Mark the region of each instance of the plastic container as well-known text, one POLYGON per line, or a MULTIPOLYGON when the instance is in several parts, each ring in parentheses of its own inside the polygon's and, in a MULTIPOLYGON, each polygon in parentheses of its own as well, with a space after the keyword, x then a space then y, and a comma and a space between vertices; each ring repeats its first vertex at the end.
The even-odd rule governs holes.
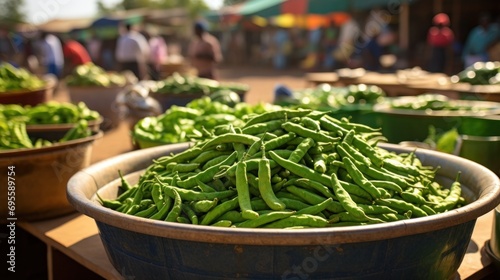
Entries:
POLYGON ((94 86, 84 87, 77 87, 69 86, 68 90, 70 101, 75 104, 79 102, 84 102, 89 109, 97 111, 103 118, 103 121, 101 125, 101 129, 106 130, 114 128, 118 126, 122 119, 122 113, 116 102, 117 95, 125 88, 125 86, 105 87, 98 87, 94 86))
MULTIPOLYGON (((461 177, 465 197, 469 204, 458 209, 428 217, 381 224, 350 227, 306 229, 296 230, 227 228, 181 224, 150 220, 123 214, 103 207, 97 201, 95 195, 97 191, 104 198, 116 198, 119 182, 117 170, 121 170, 132 183, 139 178, 140 172, 150 164, 151 160, 170 153, 177 153, 187 148, 187 144, 177 144, 135 151, 103 161, 77 173, 68 183, 68 199, 78 211, 95 219, 106 251, 114 267, 123 274, 138 279, 350 279, 450 279, 457 271, 468 247, 476 219, 494 208, 500 201, 500 179, 492 172, 479 164, 456 156, 425 150, 417 150, 416 154, 425 165, 440 166, 437 177, 448 185, 454 180, 457 170, 464 170, 461 177)), ((384 143, 383 148, 398 152, 408 152, 414 150, 384 143)))
MULTIPOLYGON (((449 130, 460 125, 464 117, 482 117, 500 114, 500 103, 484 101, 451 100, 455 105, 462 105, 475 106, 485 108, 485 110, 479 111, 466 110, 456 111, 435 110, 435 111, 412 110, 406 109, 392 109, 388 103, 383 103, 375 105, 373 109, 377 114, 380 121, 383 135, 387 138, 390 143, 398 143, 404 141, 422 141, 426 139, 429 134, 429 127, 434 126, 438 134, 449 130)), ((406 98, 410 99, 414 97, 407 96, 406 98)))
POLYGON ((457 154, 461 157, 471 160, 480 164, 488 168, 498 175, 500 176, 500 162, 499 158, 500 152, 500 136, 482 136, 460 135, 456 148, 457 154))
POLYGON ((58 143, 51 146, 33 149, 17 149, 0 151, 0 169, 4 171, 6 176, 8 171, 14 171, 12 176, 15 188, 9 191, 14 191, 13 195, 8 197, 15 197, 15 209, 12 216, 8 210, 7 196, 8 180, 5 179, 4 191, 0 192, 0 201, 4 201, 0 208, 0 217, 4 220, 8 217, 15 217, 21 220, 38 220, 52 218, 76 211, 66 199, 66 186, 70 177, 90 164, 92 149, 94 141, 102 137, 102 133, 98 132, 92 136, 63 143, 58 143))

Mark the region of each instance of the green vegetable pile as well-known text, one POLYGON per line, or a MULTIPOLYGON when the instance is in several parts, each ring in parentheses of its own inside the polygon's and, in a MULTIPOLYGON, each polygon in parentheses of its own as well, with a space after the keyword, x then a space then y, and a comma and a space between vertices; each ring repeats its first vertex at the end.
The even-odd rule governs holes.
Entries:
POLYGON ((158 88, 156 93, 163 94, 203 94, 208 95, 224 89, 231 90, 240 93, 248 91, 248 86, 243 84, 233 83, 221 83, 215 80, 186 75, 182 75, 176 72, 170 76, 163 80, 158 83, 158 88))
POLYGON ((396 109, 421 110, 448 111, 472 111, 485 110, 489 109, 463 103, 458 103, 444 95, 438 94, 428 93, 430 94, 423 94, 413 97, 395 98, 390 101, 391 108, 396 109))
POLYGON ((375 144, 384 138, 378 130, 364 125, 336 119, 321 111, 283 109, 254 115, 241 127, 223 125, 213 130, 211 137, 178 154, 164 156, 157 159, 144 171, 137 184, 132 185, 121 176, 120 195, 114 200, 98 198, 104 206, 126 214, 157 220, 202 225, 244 228, 281 228, 292 229, 362 225, 388 222, 428 216, 448 211, 466 203, 462 195, 458 172, 456 181, 446 188, 435 180, 435 167, 424 166, 414 153, 398 154, 380 148, 375 144))
POLYGON ((76 123, 81 120, 91 121, 100 119, 99 113, 88 108, 85 103, 80 102, 76 105, 71 103, 52 101, 48 102, 42 103, 35 106, 28 106, 30 105, 23 106, 16 104, 0 104, 0 120, 22 122, 28 125, 43 124, 67 124, 76 123))
POLYGON ((73 71, 71 75, 66 78, 66 84, 69 86, 94 86, 103 87, 124 86, 126 83, 126 79, 123 75, 116 73, 111 72, 107 72, 102 68, 90 62, 85 64, 77 66, 73 71))
POLYGON ((250 105, 246 103, 237 103, 234 108, 222 103, 216 101, 212 101, 209 97, 203 97, 192 101, 184 107, 172 105, 165 113, 155 117, 147 117, 142 119, 136 123, 132 131, 132 138, 134 142, 140 143, 145 141, 154 145, 158 145, 185 142, 204 139, 212 135, 209 131, 222 124, 231 124, 236 127, 242 126, 244 123, 243 118, 250 114, 257 114, 272 110, 280 109, 282 107, 266 104, 250 105))
POLYGON ((500 84, 500 62, 477 62, 455 75, 451 77, 451 81, 455 83, 459 82, 464 83, 468 83, 472 85, 485 85, 500 84))
POLYGON ((375 85, 357 84, 350 85, 346 87, 337 87, 326 84, 320 84, 317 87, 294 91, 291 97, 281 98, 275 100, 275 104, 282 105, 291 105, 298 108, 303 108, 321 110, 335 108, 341 109, 345 107, 360 106, 370 106, 382 101, 386 94, 381 88, 375 85))
POLYGON ((0 92, 7 92, 29 90, 35 90, 43 88, 46 84, 46 82, 31 73, 25 69, 21 68, 17 68, 12 65, 8 63, 0 63, 0 92))
POLYGON ((432 124, 429 128, 429 132, 427 137, 422 141, 427 144, 432 148, 438 151, 451 154, 455 154, 456 147, 460 137, 457 127, 454 127, 449 130, 439 133, 436 132, 436 129, 432 124))
MULTIPOLYGON (((26 124, 22 122, 10 121, 6 122, 0 122, 0 150, 4 150, 28 148, 29 149, 50 146, 54 143, 45 139, 37 138, 39 139, 31 139, 28 134, 26 128, 26 124)), ((80 120, 75 127, 71 128, 63 137, 56 142, 61 143, 90 136, 92 132, 89 128, 86 120, 80 120)))

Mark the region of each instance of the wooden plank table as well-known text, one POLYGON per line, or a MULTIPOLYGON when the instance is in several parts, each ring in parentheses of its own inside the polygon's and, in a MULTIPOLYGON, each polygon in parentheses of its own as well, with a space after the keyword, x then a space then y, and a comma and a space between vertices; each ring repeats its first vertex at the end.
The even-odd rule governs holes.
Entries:
MULTIPOLYGON (((93 272, 97 275, 96 279, 124 279, 120 274, 112 265, 108 258, 100 238, 97 227, 93 219, 81 214, 76 213, 67 216, 46 221, 32 222, 23 222, 18 224, 24 229, 47 244, 49 279, 65 279, 68 274, 61 270, 69 270, 69 274, 74 271, 71 267, 65 266, 60 254, 75 261, 80 265, 88 270, 93 272)), ((496 272, 490 258, 484 250, 485 243, 490 239, 492 227, 493 215, 493 211, 487 214, 478 218, 473 233, 471 241, 462 263, 455 276, 454 280, 465 279, 469 280, 482 279, 494 279, 496 272)), ((88 280, 94 279, 86 275, 84 279, 88 280)), ((74 273, 71 279, 75 279, 74 273)))
MULTIPOLYGON (((48 276, 49 280, 58 279, 64 279, 66 275, 72 275, 71 280, 79 276, 72 273, 73 268, 62 265, 68 262, 62 258, 60 253, 76 262, 88 270, 105 279, 124 279, 120 274, 112 265, 106 253, 98 233, 98 230, 94 220, 87 216, 77 213, 63 217, 44 221, 34 222, 20 222, 19 226, 39 239, 47 245, 48 276)), ((85 276, 84 279, 90 280, 89 276, 85 276)), ((100 279, 98 276, 93 279, 100 279)))
POLYGON ((472 85, 464 83, 451 83, 446 75, 437 73, 430 73, 419 78, 406 78, 395 73, 389 73, 367 72, 361 76, 357 77, 348 77, 340 76, 334 72, 313 72, 305 74, 306 86, 316 86, 322 83, 326 83, 338 86, 344 86, 352 84, 365 84, 376 85, 385 90, 388 96, 398 96, 417 95, 425 93, 436 93, 443 94, 456 99, 476 99, 490 101, 500 102, 500 85, 472 85))

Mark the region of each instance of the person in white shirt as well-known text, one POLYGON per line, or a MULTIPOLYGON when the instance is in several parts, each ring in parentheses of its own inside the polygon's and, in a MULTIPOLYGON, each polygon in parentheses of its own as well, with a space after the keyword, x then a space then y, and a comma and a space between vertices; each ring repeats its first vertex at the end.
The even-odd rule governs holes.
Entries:
POLYGON ((151 79, 155 80, 159 80, 161 71, 162 65, 167 62, 168 58, 168 47, 165 41, 161 35, 157 34, 153 34, 145 33, 145 36, 148 41, 150 50, 149 67, 151 79))
POLYGON ((42 32, 42 39, 40 43, 40 48, 42 59, 44 63, 47 73, 52 74, 59 78, 61 77, 62 72, 64 65, 64 58, 62 46, 60 39, 54 35, 46 32, 42 32))
POLYGON ((126 33, 120 36, 117 43, 116 52, 116 59, 121 65, 121 70, 130 70, 136 75, 139 80, 143 80, 148 78, 148 61, 150 54, 150 50, 148 42, 142 34, 135 30, 131 24, 126 24, 126 33))

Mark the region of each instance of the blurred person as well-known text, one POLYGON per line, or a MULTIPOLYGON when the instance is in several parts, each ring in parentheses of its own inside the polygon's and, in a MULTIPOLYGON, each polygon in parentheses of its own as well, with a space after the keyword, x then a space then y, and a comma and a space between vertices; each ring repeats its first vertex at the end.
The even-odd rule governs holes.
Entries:
POLYGON ((56 36, 47 32, 42 32, 41 36, 40 47, 40 53, 42 60, 42 62, 45 67, 47 73, 52 74, 59 78, 61 77, 64 66, 64 58, 62 44, 60 39, 56 36))
MULTIPOLYGON (((497 36, 496 41, 495 39, 488 51, 488 56, 489 54, 490 61, 500 61, 500 36, 497 36)), ((495 21, 492 24, 494 27, 500 30, 500 16, 497 16, 495 21)))
POLYGON ((152 34, 146 33, 145 36, 148 41, 149 47, 150 48, 149 67, 151 79, 155 80, 159 80, 161 71, 162 65, 167 62, 168 56, 168 48, 164 38, 157 34, 152 34))
POLYGON ((333 55, 334 50, 337 46, 338 32, 338 28, 333 20, 331 20, 328 26, 323 27, 324 29, 322 33, 321 43, 321 52, 320 50, 321 55, 322 65, 321 65, 323 70, 332 70, 335 65, 335 61, 333 55))
POLYGON ((305 58, 302 60, 301 65, 303 69, 312 69, 316 67, 318 63, 321 49, 320 43, 323 36, 324 28, 319 27, 308 31, 308 41, 306 42, 305 53, 305 58))
POLYGON ((13 58, 16 51, 16 49, 12 39, 9 35, 8 29, 0 28, 0 62, 6 62, 11 63, 13 62, 13 58))
POLYGON ((148 79, 148 63, 150 55, 150 50, 148 42, 144 36, 139 32, 128 22, 125 26, 126 31, 118 38, 115 55, 117 62, 121 64, 121 70, 129 70, 140 80, 148 79))
POLYGON ((275 69, 282 69, 286 68, 287 64, 287 55, 290 51, 291 45, 290 37, 288 31, 284 28, 279 28, 275 30, 272 39, 273 49, 274 51, 272 61, 273 59, 273 65, 275 69))
POLYGON ((383 54, 383 47, 379 38, 387 31, 388 27, 388 20, 384 17, 384 13, 379 9, 373 9, 369 14, 366 21, 363 33, 360 38, 364 39, 363 40, 361 48, 361 54, 363 58, 364 68, 371 71, 379 71, 382 66, 380 60, 383 54))
POLYGON ((199 77, 217 80, 216 65, 221 62, 223 58, 220 44, 217 38, 207 32, 204 24, 200 22, 196 22, 193 27, 194 31, 194 37, 191 41, 188 48, 188 57, 192 66, 196 69, 199 77))
POLYGON ((444 73, 447 62, 447 58, 452 50, 452 46, 455 38, 454 33, 449 27, 450 23, 450 20, 447 14, 441 13, 435 15, 433 19, 433 26, 429 30, 427 36, 427 43, 430 48, 430 57, 428 63, 428 71, 433 72, 437 72, 444 73))
POLYGON ((70 68, 69 71, 77 66, 84 64, 92 61, 89 54, 86 49, 82 44, 75 40, 70 38, 66 38, 63 42, 63 50, 64 58, 67 63, 64 63, 70 68))
POLYGON ((87 43, 86 42, 86 47, 91 58, 93 62, 97 64, 100 63, 101 49, 102 41, 97 35, 95 31, 96 30, 91 30, 91 36, 87 43))
POLYGON ((489 60, 488 50, 492 45, 496 41, 500 35, 500 31, 498 26, 492 23, 491 17, 488 13, 483 13, 479 18, 479 25, 472 29, 468 36, 462 53, 462 57, 464 64, 464 68, 468 67, 476 62, 482 61, 484 62, 489 60))
POLYGON ((335 60, 344 64, 347 65, 351 62, 351 57, 355 50, 355 43, 360 36, 361 30, 359 26, 358 21, 351 17, 345 22, 340 26, 338 41, 338 47, 334 50, 333 55, 335 60))

